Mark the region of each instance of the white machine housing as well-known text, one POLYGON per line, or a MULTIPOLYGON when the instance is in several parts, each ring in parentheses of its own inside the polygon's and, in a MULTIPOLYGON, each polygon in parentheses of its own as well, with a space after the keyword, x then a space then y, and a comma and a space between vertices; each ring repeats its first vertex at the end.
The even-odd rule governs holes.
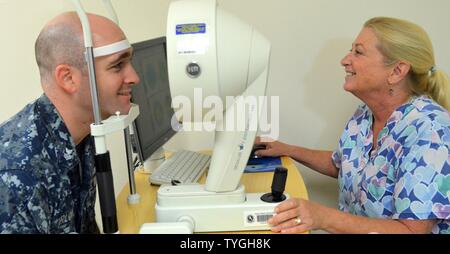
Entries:
MULTIPOLYGON (((238 102, 227 108, 223 120, 237 123, 239 115, 235 114, 238 103, 242 103, 248 95, 257 98, 265 95, 266 90, 270 53, 270 43, 252 27, 217 7, 216 0, 189 0, 173 2, 169 9, 167 25, 167 47, 169 80, 172 97, 185 96, 194 102, 194 89, 201 88, 203 99, 209 96, 219 96, 225 106, 227 96, 242 96, 238 102), (200 68, 200 74, 194 78, 187 73, 188 65, 193 63, 200 68)), ((245 115, 246 130, 232 130, 216 131, 213 153, 206 183, 206 190, 217 192, 232 191, 237 188, 251 151, 257 130, 251 126, 258 126, 258 119, 261 113, 262 105, 256 107, 250 107, 248 112, 238 112, 245 115)))
MULTIPOLYGON (((163 185, 158 192, 156 207, 156 224, 146 223, 141 228, 141 233, 168 233, 187 224, 193 232, 262 230, 270 228, 266 221, 273 215, 273 211, 277 203, 267 203, 260 200, 263 193, 246 193, 244 186, 240 184, 240 179, 246 166, 256 136, 258 123, 263 104, 250 105, 243 110, 240 106, 247 101, 247 97, 258 98, 265 95, 267 83, 270 53, 270 43, 252 27, 219 8, 215 0, 184 0, 172 2, 169 9, 166 35, 169 79, 172 98, 183 96, 193 101, 196 97, 194 91, 197 87, 202 89, 202 100, 208 96, 220 96, 224 105, 227 96, 238 96, 233 104, 224 110, 223 120, 216 120, 216 125, 223 124, 217 121, 225 121, 224 126, 230 121, 236 122, 239 117, 245 116, 245 128, 241 129, 216 131, 212 157, 205 185, 181 185, 177 186, 163 185), (161 222, 167 227, 167 231, 161 230, 161 222)), ((182 114, 176 117, 183 118, 182 114)))

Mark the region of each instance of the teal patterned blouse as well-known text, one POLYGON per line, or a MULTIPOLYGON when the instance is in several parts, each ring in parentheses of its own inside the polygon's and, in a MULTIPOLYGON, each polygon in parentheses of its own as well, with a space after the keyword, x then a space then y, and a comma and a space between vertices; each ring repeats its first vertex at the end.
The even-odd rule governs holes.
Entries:
POLYGON ((433 229, 432 233, 450 233, 450 113, 426 96, 414 98, 401 106, 394 112, 378 135, 377 148, 372 151, 373 141, 373 133, 372 128, 373 118, 372 113, 366 105, 360 106, 348 122, 339 142, 339 146, 332 156, 333 162, 339 170, 339 209, 357 215, 379 218, 417 220, 434 219, 438 221, 433 229))

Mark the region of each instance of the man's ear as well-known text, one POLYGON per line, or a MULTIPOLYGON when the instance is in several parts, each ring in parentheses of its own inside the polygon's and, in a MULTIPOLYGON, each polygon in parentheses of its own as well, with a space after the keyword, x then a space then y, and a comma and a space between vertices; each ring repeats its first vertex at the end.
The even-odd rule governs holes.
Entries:
POLYGON ((400 61, 401 62, 396 63, 389 76, 388 79, 389 84, 396 84, 400 82, 405 79, 409 72, 411 68, 411 65, 408 63, 400 61))
POLYGON ((57 86, 59 87, 67 93, 71 94, 75 93, 78 89, 78 80, 80 80, 76 77, 77 73, 75 72, 75 68, 74 68, 69 65, 65 64, 61 64, 55 67, 54 73, 57 86))

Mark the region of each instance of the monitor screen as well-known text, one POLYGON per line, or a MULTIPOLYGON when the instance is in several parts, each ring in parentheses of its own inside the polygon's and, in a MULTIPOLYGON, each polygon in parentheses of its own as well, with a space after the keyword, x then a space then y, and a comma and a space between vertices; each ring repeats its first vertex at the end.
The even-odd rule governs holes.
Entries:
POLYGON ((132 45, 134 49, 134 55, 131 62, 140 78, 140 83, 132 86, 132 102, 139 105, 140 114, 135 121, 134 127, 137 152, 142 163, 149 158, 152 154, 166 143, 176 132, 172 127, 171 121, 174 111, 171 106, 171 96, 168 78, 166 47, 166 37, 157 38, 136 43, 132 45))

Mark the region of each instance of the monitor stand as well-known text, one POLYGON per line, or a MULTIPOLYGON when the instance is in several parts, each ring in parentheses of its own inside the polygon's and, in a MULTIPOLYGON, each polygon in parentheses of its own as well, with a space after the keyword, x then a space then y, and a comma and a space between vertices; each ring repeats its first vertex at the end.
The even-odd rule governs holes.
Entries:
POLYGON ((165 152, 163 148, 164 147, 161 147, 153 153, 149 158, 144 161, 143 168, 142 172, 145 173, 151 174, 152 173, 165 161, 165 152))

